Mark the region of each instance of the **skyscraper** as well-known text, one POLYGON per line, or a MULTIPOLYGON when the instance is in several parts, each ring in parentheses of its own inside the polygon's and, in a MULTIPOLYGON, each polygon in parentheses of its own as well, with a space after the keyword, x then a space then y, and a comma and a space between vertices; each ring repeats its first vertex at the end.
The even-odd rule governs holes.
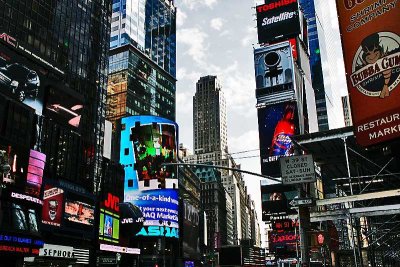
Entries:
MULTIPOLYGON (((193 123, 194 149, 195 155, 188 156, 184 160, 191 163, 197 163, 212 162, 212 164, 227 167, 240 169, 228 151, 227 140, 226 105, 225 99, 221 85, 216 76, 209 76, 200 77, 196 85, 196 92, 193 98, 193 123)), ((249 215, 249 209, 246 209, 246 201, 247 191, 244 183, 242 173, 235 171, 221 170, 222 183, 232 200, 232 215, 233 231, 228 228, 227 239, 228 244, 239 244, 239 241, 248 237, 247 231, 242 229, 246 226, 245 222, 249 215)))
POLYGON ((322 70, 319 41, 317 27, 315 9, 314 4, 314 0, 300 0, 300 5, 302 9, 307 20, 308 40, 310 59, 310 64, 312 83, 313 88, 314 88, 317 113, 318 125, 319 131, 329 130, 328 116, 327 109, 327 97, 329 102, 330 95, 326 95, 324 84, 324 78, 322 70))
POLYGON ((221 86, 216 76, 206 76, 200 78, 196 85, 196 92, 193 98, 193 113, 194 149, 196 154, 218 151, 227 151, 227 134, 226 111, 226 104, 223 91, 221 90, 221 86))
POLYGON ((114 121, 127 115, 155 115, 175 120, 176 60, 176 9, 172 0, 138 0, 134 1, 116 0, 113 4, 113 9, 111 22, 110 53, 107 99, 107 119, 114 121))

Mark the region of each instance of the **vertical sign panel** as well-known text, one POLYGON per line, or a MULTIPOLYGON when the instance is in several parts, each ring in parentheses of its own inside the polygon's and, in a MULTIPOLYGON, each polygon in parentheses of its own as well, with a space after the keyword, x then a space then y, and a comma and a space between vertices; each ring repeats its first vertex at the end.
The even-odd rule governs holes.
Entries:
POLYGON ((399 21, 400 15, 400 8, 397 0, 377 1, 336 0, 339 18, 340 30, 341 31, 347 82, 357 141, 361 146, 369 146, 400 137, 400 27, 399 21))

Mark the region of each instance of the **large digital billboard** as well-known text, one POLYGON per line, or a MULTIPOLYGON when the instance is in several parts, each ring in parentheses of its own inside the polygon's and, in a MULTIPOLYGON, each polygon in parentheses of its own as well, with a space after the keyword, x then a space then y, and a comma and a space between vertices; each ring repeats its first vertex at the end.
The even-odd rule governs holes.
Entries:
POLYGON ((276 101, 278 92, 281 96, 279 97, 284 100, 293 99, 295 91, 294 74, 293 51, 292 44, 288 41, 283 42, 255 49, 254 52, 255 76, 256 80, 256 96, 259 103, 264 103, 268 104, 268 100, 264 100, 266 95, 273 95, 275 96, 269 100, 276 101))
POLYGON ((178 212, 179 208, 178 195, 178 187, 177 170, 176 166, 164 165, 164 163, 175 163, 177 159, 177 141, 178 127, 175 122, 162 118, 154 116, 133 116, 131 117, 123 118, 121 123, 122 127, 121 136, 120 162, 124 167, 125 172, 124 189, 124 201, 129 202, 139 207, 142 212, 145 219, 142 229, 135 235, 142 236, 154 236, 179 237, 179 230, 178 212))
POLYGON ((44 169, 46 160, 46 155, 37 151, 33 150, 30 150, 30 154, 29 159, 27 173, 27 183, 25 187, 25 192, 36 197, 39 197, 41 189, 44 169))
POLYGON ((297 214, 296 210, 289 204, 294 198, 298 196, 298 193, 295 187, 286 185, 278 184, 267 184, 263 181, 261 181, 261 187, 262 209, 262 221, 269 221, 271 216, 297 214))
POLYGON ((280 176, 280 168, 278 158, 285 156, 290 156, 294 154, 294 149, 291 137, 299 133, 299 128, 297 107, 295 102, 285 102, 264 107, 258 109, 258 117, 259 131, 260 149, 261 171, 263 175, 280 176))
POLYGON ((87 203, 75 200, 66 199, 65 202, 64 219, 72 222, 87 225, 93 225, 94 223, 94 209, 95 209, 94 205, 87 203))
POLYGON ((369 146, 400 137, 400 101, 400 29, 398 21, 400 14, 400 9, 397 1, 360 1, 336 0, 341 34, 347 82, 355 133, 357 142, 363 146, 369 146))
MULTIPOLYGON (((56 69, 47 62, 38 56, 18 45, 17 40, 11 36, 10 36, 5 33, 0 34, 0 92, 12 98, 29 106, 35 110, 37 114, 41 115, 43 108, 43 101, 46 87, 57 79, 51 78, 49 78, 50 69, 56 69)), ((54 73, 63 74, 58 70, 54 71, 54 73)))
POLYGON ((257 22, 258 38, 259 43, 265 43, 270 41, 292 37, 300 33, 299 7, 298 6, 297 0, 272 0, 265 4, 256 7, 257 18, 257 22))

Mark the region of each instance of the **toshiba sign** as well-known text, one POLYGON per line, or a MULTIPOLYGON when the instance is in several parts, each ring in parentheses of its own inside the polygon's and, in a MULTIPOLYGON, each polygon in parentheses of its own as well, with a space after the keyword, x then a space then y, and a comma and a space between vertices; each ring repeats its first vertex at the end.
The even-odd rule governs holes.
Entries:
POLYGON ((258 37, 259 43, 264 43, 276 40, 289 38, 294 36, 300 33, 300 27, 298 5, 297 0, 276 0, 269 3, 262 5, 256 7, 257 15, 257 21, 258 37))

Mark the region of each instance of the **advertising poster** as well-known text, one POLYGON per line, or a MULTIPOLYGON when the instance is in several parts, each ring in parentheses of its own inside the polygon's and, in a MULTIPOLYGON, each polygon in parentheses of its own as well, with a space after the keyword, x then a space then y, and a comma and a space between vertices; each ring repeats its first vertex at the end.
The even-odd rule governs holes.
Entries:
POLYGON ((259 43, 264 43, 275 40, 280 39, 284 39, 288 37, 292 37, 300 33, 299 7, 298 6, 297 0, 272 0, 265 4, 256 7, 257 19, 257 23, 258 39, 259 43))
POLYGON ((42 223, 49 225, 60 227, 62 218, 63 206, 64 203, 63 200, 64 191, 60 188, 54 187, 51 185, 45 185, 43 197, 42 221, 42 223))
POLYGON ((69 221, 86 225, 93 225, 94 223, 94 206, 84 202, 74 200, 70 200, 66 199, 65 202, 64 219, 69 221))
POLYGON ((25 192, 30 195, 37 197, 39 197, 42 183, 43 175, 46 159, 46 155, 37 151, 33 150, 30 150, 30 155, 28 164, 27 177, 27 183, 25 187, 25 192))
POLYGON ((285 156, 293 156, 294 150, 291 137, 299 133, 297 108, 295 102, 285 102, 267 106, 259 109, 258 110, 259 138, 260 144, 261 171, 263 175, 280 176, 280 168, 278 158, 285 156))
POLYGON ((262 221, 270 221, 270 216, 277 215, 285 215, 296 214, 297 212, 289 203, 296 197, 299 195, 295 187, 279 184, 267 184, 263 181, 261 181, 261 187, 262 209, 262 221))
POLYGON ((357 143, 363 146, 369 146, 400 137, 400 29, 399 24, 400 8, 397 0, 377 1, 360 1, 336 0, 341 35, 347 82, 357 143))
POLYGON ((0 93, 4 94, 35 109, 35 112, 40 115, 42 114, 43 106, 44 91, 49 70, 31 58, 28 58, 27 53, 19 47, 16 39, 4 33, 0 37, 0 93))
MULTIPOLYGON (((256 81, 256 96, 259 103, 260 99, 265 95, 281 93, 287 91, 286 95, 286 99, 290 99, 294 97, 294 72, 293 53, 292 44, 287 41, 280 43, 271 45, 264 47, 258 48, 254 50, 255 77, 256 81)), ((276 101, 276 98, 270 100, 276 101)))
POLYGON ((198 257, 198 253, 200 253, 199 227, 199 209, 195 207, 186 201, 184 199, 183 204, 184 219, 183 224, 183 237, 184 257, 193 259, 198 257))
POLYGON ((104 241, 117 244, 119 243, 120 223, 120 216, 119 197, 116 196, 110 193, 108 193, 106 198, 101 202, 99 226, 99 239, 101 244, 104 241))
POLYGON ((124 167, 125 172, 124 189, 124 201, 139 207, 145 219, 142 230, 137 233, 138 236, 154 236, 179 237, 179 230, 178 212, 179 208, 178 197, 177 166, 166 166, 162 163, 176 163, 177 159, 177 141, 178 127, 175 122, 163 118, 152 116, 133 116, 122 119, 120 162, 124 167))
POLYGON ((80 123, 82 114, 84 109, 83 101, 79 95, 75 95, 76 93, 69 91, 65 88, 61 89, 52 86, 47 88, 46 97, 45 114, 50 116, 54 118, 58 122, 68 126, 71 126, 75 128, 79 128, 80 123))

